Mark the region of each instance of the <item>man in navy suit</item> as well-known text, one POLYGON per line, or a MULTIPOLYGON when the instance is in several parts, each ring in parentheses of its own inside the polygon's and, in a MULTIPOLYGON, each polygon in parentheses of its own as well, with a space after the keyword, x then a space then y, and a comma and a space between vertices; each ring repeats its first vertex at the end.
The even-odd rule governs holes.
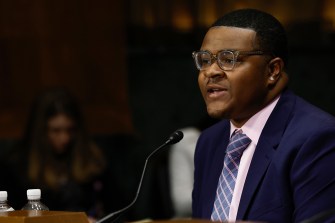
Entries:
MULTIPOLYGON (((195 166, 193 195, 193 218, 211 219, 217 194, 218 181, 223 168, 225 153, 230 137, 236 129, 241 129, 251 142, 242 154, 234 187, 226 219, 218 219, 222 221, 246 220, 284 223, 293 222, 301 222, 325 211, 335 208, 335 118, 308 103, 287 89, 288 79, 286 68, 288 55, 286 33, 279 21, 267 13, 252 9, 241 9, 229 13, 217 20, 205 35, 200 50, 192 53, 199 72, 198 80, 200 89, 206 103, 208 115, 222 120, 204 131, 199 138, 195 154, 195 166)), ((335 222, 334 218, 322 221, 325 222, 335 222)))

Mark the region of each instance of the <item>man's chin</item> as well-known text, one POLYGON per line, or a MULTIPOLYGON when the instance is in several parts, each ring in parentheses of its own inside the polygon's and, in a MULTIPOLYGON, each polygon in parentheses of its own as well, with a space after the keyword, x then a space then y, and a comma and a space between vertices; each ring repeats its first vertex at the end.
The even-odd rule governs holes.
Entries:
POLYGON ((222 119, 227 118, 224 111, 222 110, 215 109, 211 109, 207 108, 207 112, 210 117, 217 119, 222 119))

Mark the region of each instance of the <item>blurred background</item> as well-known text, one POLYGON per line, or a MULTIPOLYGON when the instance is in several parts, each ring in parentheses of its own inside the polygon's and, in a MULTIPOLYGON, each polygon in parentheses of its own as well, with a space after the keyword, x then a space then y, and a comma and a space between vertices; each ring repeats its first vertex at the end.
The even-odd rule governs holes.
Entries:
MULTIPOLYGON (((111 183, 117 185, 109 197, 110 205, 105 212, 117 210, 130 203, 135 194, 138 182, 146 156, 163 142, 176 129, 192 125, 207 117, 204 103, 197 86, 197 71, 194 66, 191 53, 200 47, 202 39, 208 27, 220 16, 234 9, 250 7, 260 9, 272 14, 282 22, 288 33, 290 48, 289 76, 291 89, 310 102, 335 115, 335 91, 334 84, 335 76, 333 67, 335 60, 335 0, 127 0, 123 1, 105 0, 96 1, 90 0, 10 0, 0 0, 0 155, 12 145, 22 135, 31 103, 37 94, 50 87, 63 86, 71 90, 79 99, 83 109, 88 129, 96 141, 105 151, 111 173, 111 183)), ((162 155, 153 162, 147 173, 138 202, 126 215, 128 219, 155 218, 168 218, 173 216, 173 208, 169 196, 168 182, 168 173, 166 167, 166 155, 162 155)))

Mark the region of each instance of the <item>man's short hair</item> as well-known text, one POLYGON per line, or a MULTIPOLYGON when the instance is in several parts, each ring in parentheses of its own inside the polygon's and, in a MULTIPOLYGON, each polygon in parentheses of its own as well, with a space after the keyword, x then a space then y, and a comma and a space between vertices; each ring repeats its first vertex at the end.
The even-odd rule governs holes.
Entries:
POLYGON ((256 31, 256 37, 260 50, 264 51, 271 52, 274 56, 279 57, 284 61, 286 68, 288 61, 288 43, 285 29, 279 21, 273 16, 265 12, 259 10, 253 9, 240 9, 231 12, 223 16, 213 23, 211 27, 220 26, 234 27, 250 29, 256 31))

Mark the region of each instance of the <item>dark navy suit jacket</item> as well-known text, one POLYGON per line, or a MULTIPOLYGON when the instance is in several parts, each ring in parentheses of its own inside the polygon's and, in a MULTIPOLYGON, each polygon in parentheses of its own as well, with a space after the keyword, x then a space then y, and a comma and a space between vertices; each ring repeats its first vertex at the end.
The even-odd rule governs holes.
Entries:
MULTIPOLYGON (((321 212, 335 207, 335 121, 334 117, 313 106, 289 91, 285 91, 281 96, 263 129, 254 153, 243 190, 237 215, 237 220, 263 221, 277 223, 300 222, 321 212)), ((223 120, 204 131, 198 141, 195 153, 195 165, 193 197, 193 218, 209 219, 212 211, 219 176, 222 170, 225 151, 229 140, 230 128, 230 120, 223 120)), ((335 222, 334 218, 326 222, 335 222)))

